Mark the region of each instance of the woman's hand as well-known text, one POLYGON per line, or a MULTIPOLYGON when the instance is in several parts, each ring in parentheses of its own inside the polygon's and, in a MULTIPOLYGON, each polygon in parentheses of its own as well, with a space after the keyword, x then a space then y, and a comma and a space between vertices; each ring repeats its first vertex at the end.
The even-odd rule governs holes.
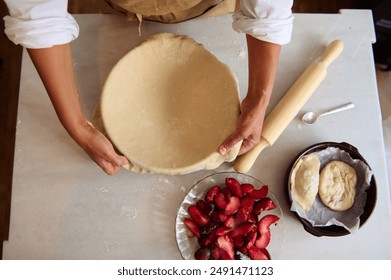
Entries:
POLYGON ((87 121, 82 110, 79 102, 77 89, 73 72, 73 66, 70 44, 65 44, 41 49, 28 49, 29 54, 43 82, 60 121, 69 134, 106 173, 111 175, 118 171, 121 166, 127 164, 128 160, 124 157, 117 154, 109 140, 93 126, 87 121))
POLYGON ((246 153, 254 147, 260 142, 265 114, 267 107, 269 103, 274 83, 277 70, 278 62, 281 46, 276 44, 261 41, 247 34, 249 78, 249 83, 247 95, 241 105, 241 114, 238 120, 236 130, 222 143, 218 149, 219 153, 223 155, 231 149, 236 144, 243 140, 239 155, 246 153))
MULTIPOLYGON (((250 94, 242 101, 241 108, 241 114, 238 120, 236 129, 221 145, 219 149, 219 153, 223 155, 228 151, 235 145, 241 141, 243 141, 240 149, 238 155, 241 155, 247 152, 257 145, 260 142, 262 129, 265 115, 266 105, 258 98, 254 98, 250 94)), ((264 97, 263 100, 268 99, 268 97, 264 97)))
POLYGON ((86 152, 102 169, 105 172, 109 175, 114 175, 123 165, 130 164, 126 157, 117 154, 113 146, 109 140, 98 130, 89 122, 85 121, 85 123, 78 136, 75 140, 86 152))

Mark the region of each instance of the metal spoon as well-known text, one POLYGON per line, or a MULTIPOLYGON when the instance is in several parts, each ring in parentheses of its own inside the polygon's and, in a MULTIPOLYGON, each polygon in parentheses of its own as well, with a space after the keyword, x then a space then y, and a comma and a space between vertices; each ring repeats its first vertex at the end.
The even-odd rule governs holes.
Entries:
POLYGON ((307 112, 307 113, 303 115, 302 120, 304 123, 310 125, 315 123, 319 117, 342 111, 349 109, 354 108, 354 104, 353 103, 349 103, 339 107, 329 110, 320 114, 317 114, 313 112, 307 112))

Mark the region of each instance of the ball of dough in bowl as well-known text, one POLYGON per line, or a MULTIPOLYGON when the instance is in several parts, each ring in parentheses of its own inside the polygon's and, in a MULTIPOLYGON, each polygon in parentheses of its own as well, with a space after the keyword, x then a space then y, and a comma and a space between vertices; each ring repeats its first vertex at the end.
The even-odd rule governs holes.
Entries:
POLYGON ((333 210, 338 211, 343 211, 349 209, 354 203, 356 193, 356 189, 357 177, 355 169, 348 164, 341 161, 335 160, 328 163, 322 170, 320 176, 319 195, 323 203, 328 207, 333 210))
POLYGON ((318 193, 319 180, 320 160, 316 155, 309 155, 300 159, 295 166, 292 172, 291 181, 291 190, 297 203, 307 212, 312 206, 318 193))

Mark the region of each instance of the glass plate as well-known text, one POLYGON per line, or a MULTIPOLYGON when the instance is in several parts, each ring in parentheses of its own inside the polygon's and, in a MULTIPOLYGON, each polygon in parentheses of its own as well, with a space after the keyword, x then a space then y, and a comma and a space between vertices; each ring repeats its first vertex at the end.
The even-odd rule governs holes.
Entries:
MULTIPOLYGON (((265 184, 251 176, 245 174, 232 172, 223 172, 210 175, 197 182, 190 190, 184 199, 179 208, 176 219, 176 224, 175 228, 177 245, 183 259, 188 260, 194 260, 194 253, 199 247, 198 241, 196 237, 190 238, 187 235, 187 227, 183 222, 183 218, 190 217, 187 210, 189 206, 196 203, 196 201, 203 198, 209 188, 213 187, 214 185, 225 186, 225 179, 229 177, 235 178, 240 183, 250 183, 257 189, 261 187, 265 184)), ((284 220, 280 205, 272 192, 271 192, 269 187, 268 197, 271 198, 277 207, 272 210, 262 212, 259 217, 260 218, 265 215, 270 214, 277 215, 280 219, 276 226, 270 226, 271 234, 271 241, 267 248, 272 259, 277 259, 282 249, 284 240, 284 220)))

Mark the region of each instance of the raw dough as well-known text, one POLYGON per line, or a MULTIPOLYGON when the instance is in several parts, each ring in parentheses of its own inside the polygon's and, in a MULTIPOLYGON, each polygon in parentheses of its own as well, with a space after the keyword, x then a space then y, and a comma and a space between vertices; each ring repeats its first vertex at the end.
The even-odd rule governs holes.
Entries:
POLYGON ((104 129, 118 150, 122 153, 138 168, 149 172, 171 174, 182 174, 204 169, 214 169, 226 161, 233 161, 237 156, 241 143, 237 144, 224 158, 216 150, 224 139, 235 130, 240 111, 239 89, 237 79, 230 69, 202 46, 189 37, 170 34, 159 34, 153 36, 127 54, 115 65, 105 83, 100 100, 100 107, 104 129))
POLYGON ((293 194, 295 200, 306 212, 311 208, 316 196, 318 192, 319 181, 320 159, 315 155, 307 155, 309 156, 302 157, 296 164, 292 172, 291 179, 291 190, 293 194))
POLYGON ((338 211, 343 211, 349 209, 353 204, 355 199, 356 191, 356 187, 357 177, 355 169, 348 164, 341 161, 335 160, 328 163, 322 170, 320 176, 319 194, 321 199, 324 204, 333 210, 338 211))

